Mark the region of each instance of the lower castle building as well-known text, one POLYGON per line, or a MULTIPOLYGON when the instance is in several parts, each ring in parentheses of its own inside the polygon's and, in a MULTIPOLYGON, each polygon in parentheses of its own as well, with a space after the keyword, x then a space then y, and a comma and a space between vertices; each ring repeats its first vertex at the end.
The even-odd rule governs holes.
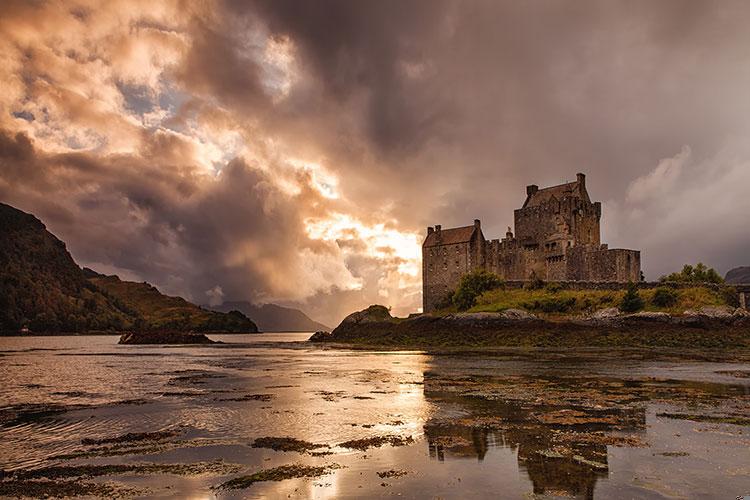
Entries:
POLYGON ((535 185, 528 186, 526 199, 522 207, 514 211, 515 235, 510 228, 503 239, 485 240, 479 219, 473 225, 443 230, 440 225, 427 228, 427 236, 422 245, 423 277, 423 310, 428 313, 447 303, 458 285, 462 276, 474 270, 484 269, 498 275, 505 280, 528 280, 535 277, 550 281, 575 281, 636 282, 640 280, 640 251, 610 248, 600 240, 601 202, 591 202, 585 185, 585 175, 578 173, 576 181, 542 189, 535 185))

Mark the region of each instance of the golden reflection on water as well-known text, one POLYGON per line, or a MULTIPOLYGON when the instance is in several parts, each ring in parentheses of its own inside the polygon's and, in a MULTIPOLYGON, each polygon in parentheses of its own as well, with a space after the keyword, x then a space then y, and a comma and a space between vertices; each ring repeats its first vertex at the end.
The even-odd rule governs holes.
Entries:
POLYGON ((287 464, 325 465, 338 464, 343 467, 319 478, 257 483, 240 492, 210 490, 228 478, 215 475, 133 475, 113 479, 180 498, 276 498, 363 498, 394 495, 453 498, 563 494, 576 497, 651 496, 654 492, 736 494, 750 459, 750 444, 741 426, 703 424, 657 417, 659 410, 683 411, 694 402, 721 405, 738 415, 748 414, 748 382, 718 372, 748 370, 748 366, 711 363, 660 363, 612 359, 601 362, 427 355, 419 352, 373 352, 326 349, 298 343, 305 335, 223 336, 230 345, 210 347, 117 346, 113 337, 23 338, 0 339, 0 412, 0 469, 21 469, 69 463, 55 456, 82 450, 82 438, 102 439, 127 433, 179 429, 179 437, 160 444, 160 449, 90 458, 97 463, 128 462, 198 463, 220 459, 243 466, 243 475, 287 464), (330 446, 331 455, 319 456, 250 447, 256 438, 285 436, 330 446), (353 450, 335 446, 345 441, 387 435, 415 438, 414 445, 353 450), (376 474, 395 469, 407 474, 382 478, 376 474), (632 441, 618 441, 611 436, 624 436, 632 441))

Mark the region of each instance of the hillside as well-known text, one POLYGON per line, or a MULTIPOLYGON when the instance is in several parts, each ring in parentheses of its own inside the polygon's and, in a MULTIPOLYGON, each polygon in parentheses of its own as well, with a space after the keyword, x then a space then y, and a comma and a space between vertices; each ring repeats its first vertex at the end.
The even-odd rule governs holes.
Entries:
MULTIPOLYGON (((146 282, 136 282, 122 281, 115 275, 109 276, 97 275, 89 278, 90 282, 100 289, 117 298, 142 319, 147 329, 158 330, 171 330, 175 329, 205 332, 212 331, 238 332, 255 333, 259 331, 255 323, 237 310, 231 309, 226 312, 209 311, 191 303, 182 298, 164 295, 155 287, 146 282)), ((91 275, 91 270, 86 269, 87 274, 91 275)))
POLYGON ((272 304, 255 305, 248 302, 240 301, 235 302, 226 302, 218 306, 210 306, 210 308, 216 311, 228 312, 232 310, 238 310, 254 320, 262 331, 287 332, 311 332, 323 330, 330 330, 330 328, 310 318, 303 312, 297 309, 284 307, 278 305, 272 304))
POLYGON ((750 266, 746 266, 742 267, 738 267, 731 270, 727 273, 725 278, 725 282, 729 284, 746 284, 750 283, 750 266))
POLYGON ((67 250, 65 244, 50 233, 38 218, 0 202, 0 330, 17 331, 23 327, 27 327, 36 332, 49 331, 123 330, 132 327, 135 319, 131 311, 115 298, 101 291, 94 285, 87 281, 67 250))
POLYGON ((76 264, 63 242, 50 233, 42 222, 32 215, 0 202, 0 332, 17 332, 25 327, 36 333, 52 333, 61 332, 78 333, 108 331, 115 332, 134 329, 149 330, 173 328, 209 331, 257 332, 257 328, 253 322, 238 312, 228 314, 204 310, 178 297, 167 297, 147 283, 124 282, 115 276, 106 277, 89 270, 84 271, 76 264))

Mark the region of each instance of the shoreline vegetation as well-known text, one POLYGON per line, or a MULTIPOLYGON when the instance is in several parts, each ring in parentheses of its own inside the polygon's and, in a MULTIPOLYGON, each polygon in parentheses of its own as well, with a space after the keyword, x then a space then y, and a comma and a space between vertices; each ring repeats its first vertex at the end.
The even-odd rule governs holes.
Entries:
POLYGON ((407 319, 392 317, 388 308, 377 304, 349 315, 332 333, 318 332, 309 340, 354 347, 427 349, 431 352, 466 352, 476 348, 484 350, 531 349, 631 349, 669 351, 692 351, 691 357, 700 356, 695 351, 737 350, 738 355, 750 357, 750 312, 739 307, 737 289, 717 282, 706 284, 691 281, 679 283, 664 282, 651 288, 641 288, 631 283, 621 290, 603 289, 567 289, 562 284, 533 281, 522 288, 507 287, 495 276, 483 271, 465 276, 450 303, 431 313, 410 315, 407 319))

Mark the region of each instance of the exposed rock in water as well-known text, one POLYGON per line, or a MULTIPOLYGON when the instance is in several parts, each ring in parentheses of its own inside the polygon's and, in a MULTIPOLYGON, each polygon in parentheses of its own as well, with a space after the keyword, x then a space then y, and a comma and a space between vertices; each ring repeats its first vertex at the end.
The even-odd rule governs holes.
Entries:
POLYGON ((252 445, 253 448, 268 448, 277 451, 287 452, 290 451, 294 451, 302 453, 311 450, 321 448, 328 448, 328 445, 322 444, 318 444, 305 441, 290 437, 263 437, 255 440, 252 445))
POLYGON ((138 345, 143 344, 211 344, 222 343, 209 339, 206 335, 187 332, 128 332, 121 336, 118 344, 138 345))
POLYGON ((351 440, 338 444, 339 447, 359 450, 364 451, 372 447, 379 448, 387 444, 395 447, 398 446, 403 446, 414 443, 414 439, 410 436, 384 435, 386 436, 375 436, 361 439, 351 440))
POLYGON ((311 342, 322 342, 331 341, 332 339, 331 333, 326 331, 316 331, 308 340, 311 342))
POLYGON ((232 479, 219 485, 216 489, 242 489, 247 488, 256 482, 271 481, 281 481, 287 479, 308 477, 309 478, 315 478, 332 473, 333 470, 342 468, 342 466, 337 464, 328 464, 321 466, 314 466, 299 464, 291 464, 289 465, 284 465, 270 469, 265 469, 250 475, 242 476, 232 479))

